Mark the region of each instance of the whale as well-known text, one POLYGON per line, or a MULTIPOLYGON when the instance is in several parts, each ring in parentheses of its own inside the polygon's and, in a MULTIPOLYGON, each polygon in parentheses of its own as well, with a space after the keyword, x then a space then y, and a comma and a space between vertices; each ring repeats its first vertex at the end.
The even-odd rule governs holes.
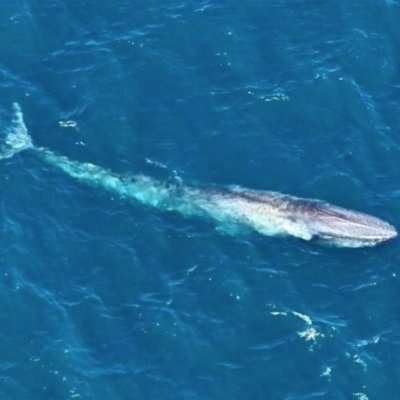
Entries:
POLYGON ((114 173, 105 168, 89 163, 78 162, 41 146, 35 146, 25 124, 20 106, 14 102, 12 122, 0 147, 0 159, 7 159, 23 151, 33 151, 43 160, 80 182, 116 194, 120 197, 134 200, 147 206, 155 207, 161 210, 176 212, 186 216, 195 216, 212 220, 219 231, 230 234, 236 234, 246 229, 252 230, 266 236, 290 236, 307 241, 313 241, 339 247, 357 248, 374 246, 380 243, 396 238, 398 234, 395 228, 387 222, 368 214, 334 205, 319 199, 303 198, 272 191, 264 191, 248 189, 236 186, 217 187, 213 186, 201 187, 186 185, 181 182, 164 182, 142 174, 126 176, 114 173))

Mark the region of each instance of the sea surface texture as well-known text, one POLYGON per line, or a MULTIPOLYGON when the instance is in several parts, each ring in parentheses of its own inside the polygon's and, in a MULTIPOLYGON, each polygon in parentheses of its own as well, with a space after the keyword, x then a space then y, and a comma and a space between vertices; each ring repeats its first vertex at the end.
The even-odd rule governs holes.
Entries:
POLYGON ((0 399, 15 400, 160 400, 217 400, 400 399, 400 251, 398 239, 367 249, 330 248, 293 238, 267 237, 245 229, 223 230, 207 218, 186 216, 136 201, 129 191, 129 181, 139 174, 164 183, 163 191, 177 184, 200 188, 232 185, 314 198, 371 214, 400 227, 400 0, 263 0, 19 0, 0 3, 0 107, 1 143, 12 126, 12 103, 19 102, 32 142, 74 162, 94 164, 127 187, 111 192, 103 185, 90 185, 62 171, 30 149, 0 160, 0 399))

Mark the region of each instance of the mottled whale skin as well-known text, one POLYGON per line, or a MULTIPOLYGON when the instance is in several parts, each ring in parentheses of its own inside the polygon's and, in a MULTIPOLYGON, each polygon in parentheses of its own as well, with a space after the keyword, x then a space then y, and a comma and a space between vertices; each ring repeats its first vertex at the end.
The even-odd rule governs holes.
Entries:
POLYGON ((321 242, 340 247, 360 247, 373 246, 381 242, 393 239, 398 235, 396 229, 388 223, 370 215, 330 204, 321 200, 297 197, 270 191, 256 191, 243 189, 239 187, 233 187, 221 194, 215 193, 210 196, 212 200, 233 214, 241 218, 244 222, 263 234, 270 235, 291 235, 306 240, 316 239, 321 242))
POLYGON ((371 246, 395 238, 397 234, 396 229, 388 223, 367 214, 335 206, 320 200, 300 198, 275 192, 250 190, 235 186, 223 188, 202 189, 183 185, 181 183, 171 184, 160 182, 150 177, 141 175, 125 177, 89 163, 80 163, 41 147, 34 146, 26 128, 20 106, 15 103, 12 124, 0 149, 0 159, 9 158, 15 154, 27 149, 35 152, 45 161, 77 180, 91 186, 100 187, 124 198, 134 199, 144 204, 168 211, 175 211, 185 216, 197 216, 210 218, 216 222, 218 229, 227 233, 236 233, 246 226, 266 236, 290 235, 308 241, 315 239, 340 247, 362 247, 371 246))

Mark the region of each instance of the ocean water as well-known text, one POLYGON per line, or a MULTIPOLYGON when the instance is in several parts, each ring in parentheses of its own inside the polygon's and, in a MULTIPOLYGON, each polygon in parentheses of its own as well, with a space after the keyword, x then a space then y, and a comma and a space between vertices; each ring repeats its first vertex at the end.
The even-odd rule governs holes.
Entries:
MULTIPOLYGON (((222 233, 209 220, 170 213, 77 181, 27 150, 0 162, 1 217, 0 296, 0 398, 20 400, 109 399, 217 399, 228 400, 283 399, 397 399, 400 392, 400 293, 398 240, 367 249, 326 248, 292 238, 265 237, 252 232, 222 233)), ((19 102, 33 142, 75 161, 94 164, 125 178, 142 173, 164 182, 178 181, 195 186, 233 184, 260 190, 273 190, 304 197, 313 197, 372 214, 400 227, 400 0, 331 1, 273 0, 185 0, 92 0, 74 1, 3 0, 0 9, 0 122, 3 139, 10 126, 12 102, 19 102)))

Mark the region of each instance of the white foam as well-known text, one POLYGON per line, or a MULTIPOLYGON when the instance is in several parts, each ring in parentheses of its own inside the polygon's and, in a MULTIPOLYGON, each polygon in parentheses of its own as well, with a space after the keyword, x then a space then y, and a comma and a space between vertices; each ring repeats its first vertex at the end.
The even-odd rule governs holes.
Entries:
POLYGON ((10 158, 17 153, 29 148, 34 147, 23 119, 23 114, 20 107, 18 103, 13 103, 13 114, 11 127, 6 131, 6 137, 0 148, 0 159, 10 158))

